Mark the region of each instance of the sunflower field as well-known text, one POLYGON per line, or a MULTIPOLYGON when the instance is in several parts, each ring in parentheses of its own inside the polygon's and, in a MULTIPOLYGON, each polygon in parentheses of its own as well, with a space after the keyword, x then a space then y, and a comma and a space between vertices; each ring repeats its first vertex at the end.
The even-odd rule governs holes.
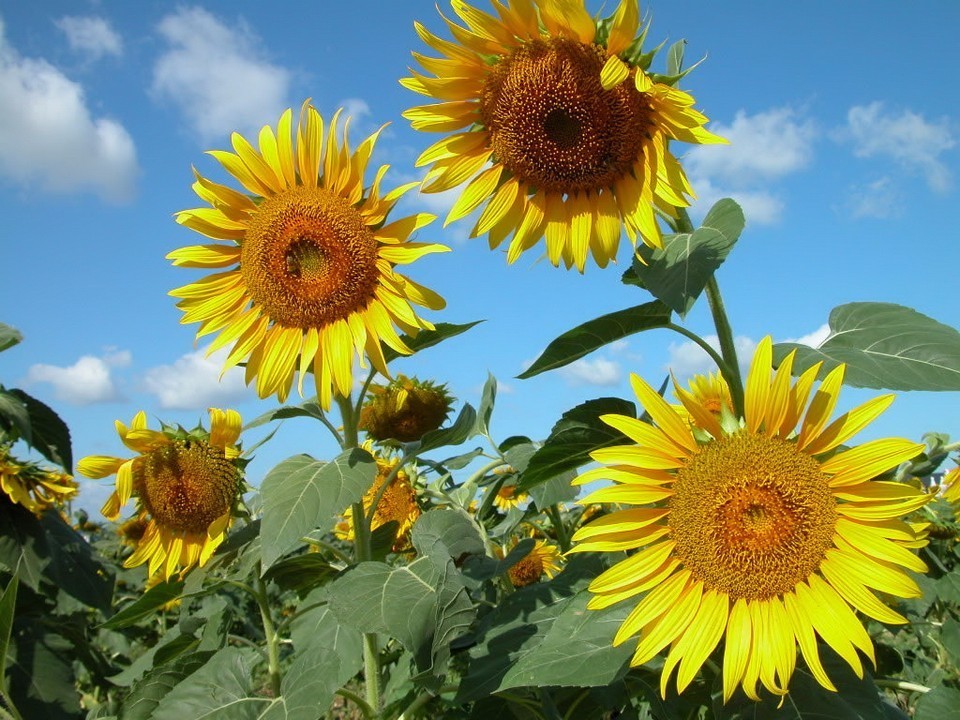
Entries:
MULTIPOLYGON (((0 720, 209 720, 612 719, 957 720, 960 712, 960 446, 946 434, 855 440, 895 400, 891 391, 960 390, 960 332, 905 306, 855 301, 832 310, 829 337, 817 347, 761 340, 751 357, 739 357, 716 275, 745 229, 745 214, 731 198, 714 203, 696 226, 687 212, 695 197, 677 148, 724 143, 685 86, 693 80, 681 43, 653 46, 636 0, 620 0, 609 17, 592 17, 581 0, 491 0, 489 9, 451 0, 453 17, 417 22, 417 65, 400 83, 417 96, 404 118, 424 135, 423 182, 397 183, 387 166, 369 167, 380 132, 351 145, 344 114, 323 117, 308 99, 251 138, 233 133, 230 150, 210 151, 224 171, 215 179, 194 171, 197 206, 177 212, 176 221, 202 238, 166 255, 184 282, 170 292, 186 324, 227 352, 224 369, 242 366, 250 392, 276 405, 257 419, 220 407, 192 429, 149 419, 143 411, 114 424, 126 455, 73 457, 69 429, 55 410, 19 388, 0 386, 0 720), (455 397, 443 382, 395 372, 390 364, 466 334, 476 324, 445 321, 443 297, 417 280, 420 257, 449 251, 432 214, 399 215, 396 203, 413 189, 458 193, 443 226, 475 217, 471 237, 484 237, 512 263, 529 251, 572 273, 622 261, 611 281, 635 288, 637 304, 581 324, 556 338, 520 377, 549 372, 630 335, 656 329, 676 332, 708 352, 717 370, 686 382, 631 376, 631 397, 598 397, 568 409, 545 438, 495 434, 497 382, 491 375, 476 407, 455 397), (244 434, 293 417, 312 422, 341 448, 333 458, 293 455, 259 478, 245 472, 254 444, 244 434), (77 474, 111 486, 99 515, 76 510, 77 474), (682 324, 697 301, 708 304, 719 349, 682 324), (847 409, 840 400, 844 386, 874 389, 873 398, 847 409)), ((30 339, 0 324, 0 352, 30 339)))

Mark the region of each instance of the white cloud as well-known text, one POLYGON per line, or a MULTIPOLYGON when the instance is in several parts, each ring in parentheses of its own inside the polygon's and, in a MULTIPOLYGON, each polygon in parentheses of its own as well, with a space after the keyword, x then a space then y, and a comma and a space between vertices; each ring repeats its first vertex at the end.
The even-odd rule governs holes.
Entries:
POLYGON ((718 122, 711 123, 710 130, 729 140, 730 145, 696 145, 686 154, 685 165, 693 175, 712 178, 719 182, 737 187, 749 187, 759 182, 778 179, 802 169, 808 165, 812 157, 812 148, 815 132, 813 123, 808 119, 801 118, 798 112, 790 108, 775 108, 749 116, 743 109, 737 112, 732 123, 728 125, 718 122))
POLYGON ((810 346, 811 347, 819 347, 831 334, 829 324, 825 323, 812 332, 797 338, 788 338, 781 341, 787 343, 796 343, 810 346))
MULTIPOLYGON (((678 380, 682 380, 696 374, 706 374, 717 370, 716 364, 705 351, 692 341, 681 343, 670 343, 668 348, 669 358, 664 370, 674 373, 678 380)), ((745 336, 737 336, 734 341, 737 356, 742 368, 748 367, 756 346, 756 342, 745 336)), ((703 338, 709 345, 719 352, 719 341, 717 335, 711 335, 703 338)))
POLYGON ((846 208, 853 218, 868 218, 887 219, 903 215, 904 205, 902 194, 893 182, 890 177, 884 177, 875 181, 862 185, 855 186, 850 190, 847 199, 846 208))
POLYGON ((112 119, 91 117, 82 86, 72 81, 45 60, 21 57, 5 40, 3 22, 0 18, 0 124, 0 176, 25 187, 36 185, 47 192, 64 193, 89 190, 110 201, 126 201, 133 196, 138 168, 133 140, 122 125, 112 119))
POLYGON ((121 38, 113 29, 107 20, 97 17, 66 16, 56 21, 57 28, 63 31, 72 50, 83 53, 94 61, 105 55, 111 55, 119 57, 123 51, 123 46, 121 38))
POLYGON ((715 186, 709 178, 697 178, 693 180, 700 207, 706 210, 719 200, 726 197, 734 199, 741 207, 748 222, 752 224, 770 225, 779 221, 784 207, 783 201, 768 191, 762 190, 749 190, 725 189, 715 186))
POLYGON ((122 399, 113 377, 112 369, 130 366, 131 354, 127 351, 112 351, 101 357, 86 355, 81 357, 72 365, 65 367, 42 364, 34 364, 28 369, 26 384, 47 383, 53 386, 54 396, 57 400, 76 405, 86 405, 116 401, 122 399))
POLYGON ((250 394, 245 385, 243 371, 235 366, 220 379, 220 375, 228 350, 224 348, 208 357, 204 348, 182 356, 172 364, 155 367, 145 372, 144 385, 147 392, 156 396, 161 408, 183 410, 202 409, 214 406, 224 406, 244 399, 250 394))
POLYGON ((855 156, 866 158, 878 156, 891 158, 908 171, 923 174, 929 188, 937 192, 946 193, 952 186, 952 175, 939 156, 957 145, 947 118, 934 122, 929 122, 922 116, 908 109, 898 113, 886 111, 882 102, 874 102, 868 105, 854 106, 848 111, 846 128, 835 135, 838 141, 853 140, 855 156))
POLYGON ((202 142, 221 141, 234 130, 248 135, 267 123, 275 123, 286 106, 291 74, 287 69, 272 64, 266 59, 259 39, 242 20, 231 26, 200 7, 179 9, 163 18, 158 27, 159 32, 171 47, 159 57, 154 67, 152 90, 159 97, 172 102, 183 114, 202 142))
POLYGON ((558 369, 558 374, 574 385, 611 386, 619 384, 623 376, 623 372, 619 363, 601 357, 592 360, 584 358, 558 369))

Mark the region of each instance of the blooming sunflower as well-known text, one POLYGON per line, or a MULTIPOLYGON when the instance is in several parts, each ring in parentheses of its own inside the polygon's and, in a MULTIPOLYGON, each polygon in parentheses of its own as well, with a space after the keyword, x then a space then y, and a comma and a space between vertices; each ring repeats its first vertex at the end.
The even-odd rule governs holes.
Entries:
POLYGON ((41 467, 34 463, 18 461, 9 454, 9 446, 0 444, 0 487, 12 502, 21 505, 36 514, 41 514, 49 508, 61 505, 77 494, 78 487, 71 475, 41 467))
POLYGON ((638 237, 654 249, 663 245, 655 211, 676 217, 676 207, 686 207, 694 193, 679 162, 667 147, 670 139, 702 144, 727 142, 703 128, 708 119, 694 108, 694 98, 646 73, 650 57, 643 57, 636 37, 640 24, 637 0, 622 0, 611 19, 597 23, 579 0, 495 0, 497 18, 458 0, 450 2, 465 27, 444 18, 455 40, 441 39, 416 22, 417 35, 443 57, 435 58, 412 53, 428 75, 416 72, 400 81, 405 87, 441 102, 408 109, 404 115, 417 130, 451 133, 421 153, 416 166, 431 165, 421 189, 425 192, 443 192, 470 180, 445 219, 448 224, 485 205, 471 236, 488 234, 491 248, 497 248, 513 230, 506 259, 511 263, 545 236, 549 261, 584 271, 589 253, 602 268, 616 258, 622 225, 634 246, 638 237))
POLYGON ((944 475, 942 484, 943 488, 943 498, 953 505, 960 505, 960 464, 944 475))
POLYGON ((359 428, 367 433, 372 439, 380 441, 392 438, 404 442, 418 441, 426 433, 440 428, 450 412, 452 400, 445 385, 440 385, 399 374, 394 381, 386 385, 373 385, 369 396, 360 413, 359 428))
POLYGON ((507 511, 513 508, 519 507, 529 496, 526 492, 518 490, 517 486, 513 484, 508 485, 504 484, 499 489, 493 499, 493 504, 502 510, 507 511))
POLYGON ((210 433, 200 428, 190 432, 166 427, 158 431, 148 429, 145 412, 139 411, 128 427, 117 420, 116 427, 123 444, 139 454, 131 459, 90 455, 79 462, 78 471, 89 478, 101 478, 116 474, 116 487, 102 508, 102 514, 114 521, 131 497, 137 498, 136 520, 148 520, 145 528, 136 527, 133 521, 121 525, 121 536, 136 549, 123 565, 129 568, 149 562, 148 574, 162 573, 164 579, 206 563, 224 538, 242 487, 242 462, 238 442, 242 420, 236 411, 210 408, 210 433))
POLYGON ((334 116, 325 138, 323 118, 308 102, 302 106, 295 148, 291 136, 291 109, 284 111, 275 130, 266 125, 259 134, 259 152, 237 132, 232 137, 234 152, 210 151, 253 197, 197 175, 192 189, 211 206, 178 212, 176 221, 208 237, 227 242, 181 248, 167 255, 174 265, 218 270, 203 279, 172 291, 184 313, 181 323, 199 322, 198 337, 219 331, 208 352, 233 343, 223 370, 246 359, 246 381, 255 379, 260 398, 275 394, 283 402, 299 369, 301 393, 305 373, 312 369, 321 406, 329 410, 333 391, 346 397, 351 391, 354 353, 365 368, 365 354, 380 373, 389 376, 380 342, 404 355, 412 352, 398 335, 394 325, 411 334, 434 326, 416 314, 413 304, 439 310, 445 303, 440 296, 394 270, 395 265, 411 263, 425 254, 450 250, 442 245, 408 241, 411 235, 436 218, 426 212, 383 224, 396 201, 416 183, 404 185, 382 195, 380 185, 388 166, 381 166, 371 187, 364 191, 365 170, 379 132, 368 137, 351 153, 345 125, 342 142, 338 138, 339 110, 334 116))
POLYGON ((655 425, 619 415, 604 415, 604 422, 628 436, 635 443, 594 451, 595 461, 611 464, 580 474, 578 484, 609 478, 617 484, 590 494, 582 503, 605 502, 639 506, 614 512, 577 530, 575 551, 637 551, 593 580, 589 608, 601 608, 646 593, 622 623, 613 643, 641 634, 631 664, 640 666, 670 645, 661 676, 662 694, 678 665, 677 688, 682 692, 724 636, 723 697, 728 700, 740 684, 748 697, 756 699, 758 681, 773 694, 786 695, 798 648, 818 683, 835 691, 817 653, 817 635, 862 676, 861 653, 873 661, 873 646, 854 610, 885 623, 906 623, 906 619, 879 601, 874 592, 900 597, 919 597, 920 588, 900 567, 923 573, 926 565, 907 549, 921 542, 917 528, 899 518, 925 504, 929 497, 911 485, 874 479, 922 451, 924 446, 905 439, 877 439, 849 449, 841 446, 888 407, 893 396, 880 396, 829 422, 845 372, 842 364, 827 374, 810 400, 819 365, 809 368, 791 387, 792 353, 772 375, 770 337, 758 345, 747 380, 744 420, 721 422, 705 405, 677 386, 676 393, 698 426, 694 429, 645 382, 632 375, 633 390, 655 425))
MULTIPOLYGON (((380 494, 379 500, 371 522, 371 532, 391 522, 396 522, 397 526, 393 548, 396 553, 408 548, 410 532, 414 524, 421 514, 416 491, 407 472, 396 469, 400 460, 376 456, 377 475, 372 486, 364 495, 362 501, 366 513, 380 494), (386 489, 382 491, 384 483, 394 475, 386 489)), ((344 514, 343 519, 335 528, 335 533, 341 540, 354 540, 354 529, 352 508, 348 508, 344 514)), ((365 448, 372 452, 372 446, 365 444, 365 448)))
MULTIPOLYGON (((545 574, 550 580, 562 569, 562 557, 557 546, 543 539, 536 539, 534 546, 526 556, 509 568, 507 575, 515 587, 524 587, 540 581, 545 574)), ((513 549, 518 543, 515 539, 508 551, 513 549)))

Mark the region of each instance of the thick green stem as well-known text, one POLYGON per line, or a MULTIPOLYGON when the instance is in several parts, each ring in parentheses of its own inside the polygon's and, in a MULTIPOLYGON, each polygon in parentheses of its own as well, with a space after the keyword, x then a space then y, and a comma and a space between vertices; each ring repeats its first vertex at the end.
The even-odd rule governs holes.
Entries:
POLYGON ((884 687, 909 692, 927 693, 931 691, 929 687, 905 681, 894 679, 874 678, 874 683, 879 687, 884 687))
MULTIPOLYGON (((721 352, 725 365, 720 368, 730 390, 735 414, 742 417, 744 412, 744 390, 735 345, 733 331, 726 314, 721 294, 715 276, 711 276, 705 285, 705 290, 719 341, 721 352)), ((685 208, 677 208, 677 223, 678 231, 682 233, 693 233, 695 229, 685 208)))
POLYGON ((556 534, 561 553, 565 553, 569 550, 571 542, 569 534, 563 522, 559 506, 555 504, 548 507, 547 511, 556 534))
MULTIPOLYGON (((366 701, 372 713, 371 717, 375 718, 379 716, 381 700, 378 639, 376 633, 365 633, 363 637, 364 672, 366 701)), ((365 514, 363 502, 353 503, 351 512, 354 534, 355 561, 359 563, 371 560, 370 526, 365 514)), ((336 397, 341 414, 343 426, 343 451, 358 447, 357 414, 350 397, 336 397)))
POLYGON ((267 647, 268 671, 271 688, 275 697, 279 697, 281 693, 281 679, 279 659, 279 638, 272 620, 265 584, 260 575, 260 568, 258 564, 255 574, 255 586, 252 593, 256 601, 260 611, 267 647))
POLYGON ((365 718, 371 719, 375 717, 376 714, 363 698, 345 688, 341 688, 335 693, 354 703, 361 711, 365 718))

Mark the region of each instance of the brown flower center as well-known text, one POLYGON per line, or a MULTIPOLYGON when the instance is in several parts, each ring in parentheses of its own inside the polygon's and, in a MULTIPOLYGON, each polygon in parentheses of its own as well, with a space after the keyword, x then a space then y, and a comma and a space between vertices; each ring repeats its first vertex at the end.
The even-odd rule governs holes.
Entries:
POLYGON ((497 159, 522 181, 539 189, 566 194, 608 187, 628 173, 641 158, 652 127, 653 109, 647 97, 638 91, 630 78, 609 90, 604 90, 600 81, 600 73, 607 58, 606 50, 598 45, 586 44, 566 38, 528 41, 497 64, 486 79, 481 99, 481 114, 497 159))
POLYGON ((186 440, 168 443, 142 456, 134 467, 134 488, 150 515, 161 527, 186 533, 205 533, 212 522, 230 511, 239 489, 239 473, 234 463, 226 458, 223 450, 198 440, 186 440))
POLYGON ((514 565, 509 568, 508 575, 512 583, 516 587, 524 587, 540 581, 544 571, 543 558, 535 547, 531 552, 514 565))
POLYGON ((286 327, 319 328, 364 309, 373 298, 379 281, 377 241, 359 213, 343 198, 324 189, 299 187, 264 199, 253 218, 242 244, 240 268, 250 297, 273 322, 286 327))
POLYGON ((736 599, 766 599, 789 591, 816 571, 832 542, 836 520, 836 503, 816 459, 796 449, 794 442, 742 432, 708 444, 678 471, 670 504, 669 523, 677 554, 687 568, 710 589, 716 589, 736 599))

